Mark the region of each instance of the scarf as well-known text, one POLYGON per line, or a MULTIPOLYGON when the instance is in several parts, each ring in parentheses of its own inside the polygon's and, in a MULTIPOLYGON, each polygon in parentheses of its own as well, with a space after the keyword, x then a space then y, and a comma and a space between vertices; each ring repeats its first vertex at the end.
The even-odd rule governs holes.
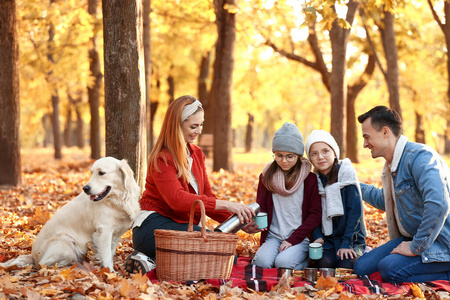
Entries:
MULTIPOLYGON (((286 196, 290 195, 296 191, 301 185, 309 174, 312 167, 310 162, 304 157, 300 157, 301 162, 302 162, 300 171, 298 176, 295 182, 292 187, 288 190, 286 189, 285 180, 285 173, 281 168, 277 168, 272 178, 272 185, 275 190, 272 192, 278 194, 282 196, 286 196)), ((263 178, 265 175, 267 170, 273 162, 266 165, 266 166, 263 170, 263 178)))
POLYGON ((396 171, 405 147, 409 139, 405 136, 401 135, 396 144, 394 151, 393 160, 390 166, 386 161, 383 169, 381 177, 383 189, 383 193, 385 201, 386 218, 389 235, 391 240, 402 236, 411 236, 403 227, 396 217, 397 211, 395 203, 395 190, 393 180, 391 173, 396 171))
POLYGON ((333 227, 332 218, 335 217, 344 215, 344 209, 341 194, 341 189, 346 186, 351 185, 355 185, 362 200, 362 197, 359 182, 356 172, 350 160, 347 158, 338 162, 340 166, 338 173, 338 182, 328 185, 324 188, 320 178, 318 178, 319 195, 321 195, 322 211, 322 231, 325 236, 331 235, 333 231, 333 227))

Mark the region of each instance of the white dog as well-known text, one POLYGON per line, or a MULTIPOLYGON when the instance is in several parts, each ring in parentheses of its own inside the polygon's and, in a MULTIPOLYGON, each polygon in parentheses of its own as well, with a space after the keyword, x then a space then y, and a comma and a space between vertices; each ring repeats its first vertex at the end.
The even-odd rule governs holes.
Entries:
POLYGON ((113 259, 117 245, 122 235, 130 228, 140 212, 139 199, 141 190, 134 180, 133 173, 126 160, 120 160, 110 157, 105 157, 96 161, 91 168, 92 174, 91 179, 83 188, 83 192, 60 209, 55 214, 43 227, 37 236, 32 246, 32 255, 22 255, 0 265, 5 268, 9 268, 13 266, 21 267, 33 263, 38 266, 42 265, 53 266, 51 265, 65 266, 82 261, 88 250, 87 243, 91 241, 96 251, 95 259, 103 267, 107 267, 113 272, 113 259))

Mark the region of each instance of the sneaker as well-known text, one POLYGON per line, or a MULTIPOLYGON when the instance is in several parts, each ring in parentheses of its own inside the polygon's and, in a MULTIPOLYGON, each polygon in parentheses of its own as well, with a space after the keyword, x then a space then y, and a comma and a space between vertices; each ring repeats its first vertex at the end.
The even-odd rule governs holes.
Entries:
POLYGON ((138 273, 145 274, 150 271, 156 268, 156 263, 149 257, 142 253, 135 250, 126 260, 125 264, 125 268, 127 272, 132 273, 138 273))

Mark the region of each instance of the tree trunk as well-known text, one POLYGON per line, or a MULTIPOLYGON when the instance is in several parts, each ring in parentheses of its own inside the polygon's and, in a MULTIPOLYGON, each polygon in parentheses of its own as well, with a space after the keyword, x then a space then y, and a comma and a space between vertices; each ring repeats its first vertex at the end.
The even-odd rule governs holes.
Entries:
POLYGON ((145 100, 145 68, 144 63, 142 29, 142 5, 140 0, 125 0, 121 1, 106 0, 102 1, 104 37, 105 77, 105 116, 106 138, 106 155, 121 159, 126 159, 134 172, 136 180, 140 187, 144 188, 146 168, 146 141, 145 118, 146 109, 145 100))
POLYGON ((198 80, 198 95, 199 99, 202 103, 205 113, 205 117, 203 129, 203 133, 213 134, 214 113, 213 110, 214 108, 212 104, 214 102, 210 100, 208 89, 208 82, 210 70, 211 52, 209 51, 204 55, 203 55, 201 60, 200 69, 198 80))
POLYGON ((19 70, 19 52, 18 33, 16 13, 16 1, 12 0, 5 0, 0 2, 0 96, 0 174, 0 186, 17 186, 21 184, 21 162, 19 133, 20 117, 19 70))
MULTIPOLYGON (((90 138, 91 158, 96 159, 100 158, 101 154, 100 116, 99 112, 100 104, 100 94, 103 76, 101 70, 99 55, 97 47, 97 30, 94 30, 94 33, 90 40, 89 58, 90 62, 90 71, 91 75, 94 79, 94 82, 92 86, 88 86, 88 99, 90 110, 91 119, 90 122, 90 138)), ((98 0, 88 0, 88 13, 97 21, 97 6, 98 0)))
POLYGON ((248 121, 246 129, 245 142, 245 153, 249 153, 250 152, 252 148, 253 134, 254 116, 254 115, 250 113, 246 113, 248 114, 248 121))
POLYGON ((84 133, 83 135, 84 129, 84 123, 81 112, 79 106, 77 106, 79 105, 75 106, 76 120, 76 144, 78 148, 83 149, 84 147, 84 133))
POLYGON ((50 113, 46 113, 42 116, 41 121, 42 119, 42 124, 45 134, 44 136, 43 147, 48 147, 53 142, 52 139, 52 135, 51 116, 48 114, 50 113))
POLYGON ((354 91, 348 90, 347 96, 346 111, 347 119, 346 126, 346 144, 347 148, 346 157, 350 159, 354 163, 359 163, 358 154, 358 140, 356 116, 355 105, 357 95, 352 92, 354 91))
MULTIPOLYGON (((332 65, 330 90, 331 98, 331 125, 330 132, 334 137, 340 148, 341 158, 346 156, 346 112, 347 108, 346 101, 347 94, 346 71, 347 67, 346 54, 347 46, 349 38, 350 30, 342 28, 335 20, 330 31, 330 36, 332 52, 332 65)), ((359 2, 350 0, 347 6, 348 8, 346 20, 352 26, 355 14, 359 6, 359 2)))
POLYGON ((449 136, 450 130, 450 58, 448 52, 450 45, 450 1, 444 1, 444 8, 445 24, 441 20, 440 14, 438 14, 434 8, 432 0, 427 0, 432 13, 435 20, 438 24, 444 35, 446 44, 447 54, 447 112, 446 129, 444 129, 444 153, 449 155, 450 151, 450 140, 449 136))
POLYGON ((169 74, 168 78, 167 79, 168 84, 168 88, 169 104, 173 102, 175 98, 175 82, 174 78, 172 74, 169 74))
POLYGON ((344 41, 344 30, 335 21, 330 32, 330 38, 332 46, 332 64, 330 92, 331 100, 331 108, 330 133, 335 139, 340 148, 341 157, 346 157, 345 148, 345 140, 346 132, 345 134, 346 108, 346 95, 347 91, 346 86, 346 78, 345 74, 346 70, 346 44, 344 41))
POLYGON ((450 59, 448 50, 450 46, 450 2, 446 1, 444 3, 445 23, 443 27, 444 29, 445 40, 447 49, 447 80, 448 84, 447 91, 447 129, 445 130, 444 137, 445 144, 444 151, 445 154, 450 154, 450 135, 449 137, 450 129, 450 59))
POLYGON ((72 147, 72 139, 72 109, 69 104, 69 107, 67 111, 66 120, 66 121, 63 134, 64 140, 64 145, 67 147, 72 147))
POLYGON ((398 112, 400 116, 402 115, 400 103, 398 81, 399 72, 398 67, 398 61, 397 48, 395 38, 394 23, 394 19, 392 13, 385 11, 383 21, 384 27, 381 31, 382 38, 385 55, 387 64, 386 73, 386 77, 389 95, 389 104, 391 108, 398 112))
MULTIPOLYGON (((60 116, 60 101, 58 93, 58 89, 55 88, 51 96, 51 101, 53 110, 52 115, 52 125, 54 141, 54 159, 62 159, 62 141, 59 116, 60 116)), ((55 33, 53 24, 50 24, 49 32, 48 47, 48 51, 47 58, 50 64, 54 65, 55 63, 53 49, 54 37, 55 33)), ((53 71, 51 71, 47 74, 48 76, 49 82, 53 82, 52 78, 53 74, 53 71)), ((51 0, 50 3, 51 4, 54 2, 51 0)))
MULTIPOLYGON (((153 149, 154 141, 154 135, 153 128, 154 118, 156 114, 157 109, 159 105, 159 98, 161 94, 161 83, 158 77, 156 80, 156 91, 154 94, 156 98, 157 99, 152 99, 151 103, 150 114, 150 118, 149 122, 151 127, 149 139, 151 140, 151 146, 153 149)), ((151 89, 154 90, 155 88, 151 89)))
POLYGON ((359 162, 358 153, 358 139, 356 117, 355 105, 356 101, 358 95, 361 91, 367 84, 372 76, 374 72, 376 64, 376 60, 375 56, 372 52, 368 57, 368 62, 364 71, 357 81, 352 85, 348 86, 347 91, 347 114, 346 145, 347 153, 346 157, 348 157, 352 162, 357 163, 359 162))
POLYGON ((54 158, 57 159, 61 159, 62 157, 62 140, 61 133, 59 115, 60 117, 60 101, 58 93, 58 92, 57 88, 53 93, 51 97, 51 100, 53 111, 51 116, 52 120, 53 139, 54 141, 54 158))
POLYGON ((416 126, 415 131, 415 141, 418 143, 426 144, 425 135, 425 131, 423 128, 423 118, 421 114, 417 111, 415 111, 416 126))
POLYGON ((232 80, 234 65, 234 53, 236 37, 236 17, 233 9, 236 5, 234 0, 214 0, 215 14, 218 33, 214 66, 214 73, 212 87, 215 95, 214 112, 214 141, 213 164, 213 171, 218 171, 222 169, 233 172, 232 155, 232 101, 231 96, 233 82, 232 80))
POLYGON ((152 105, 151 100, 151 91, 152 73, 151 50, 151 21, 150 17, 151 7, 151 0, 143 0, 143 32, 144 52, 145 74, 145 85, 146 93, 145 91, 146 112, 146 116, 145 121, 147 133, 147 158, 150 153, 153 147, 152 133, 153 129, 153 124, 154 123, 150 122, 152 105))

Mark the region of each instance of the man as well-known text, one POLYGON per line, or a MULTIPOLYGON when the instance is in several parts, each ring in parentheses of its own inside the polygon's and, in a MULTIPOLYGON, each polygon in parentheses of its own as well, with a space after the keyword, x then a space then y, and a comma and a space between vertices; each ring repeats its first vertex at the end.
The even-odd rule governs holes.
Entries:
POLYGON ((386 160, 384 168, 381 176, 383 189, 378 189, 371 185, 361 183, 361 188, 364 201, 386 212, 387 223, 390 241, 360 257, 354 266, 354 271, 359 275, 369 275, 379 270, 383 280, 391 282, 419 282, 437 280, 450 280, 450 224, 449 211, 450 171, 447 164, 438 153, 426 145, 410 142, 402 134, 402 124, 400 116, 395 111, 384 106, 378 106, 359 116, 357 120, 361 123, 364 142, 364 148, 370 149, 373 158, 382 157, 386 160))

